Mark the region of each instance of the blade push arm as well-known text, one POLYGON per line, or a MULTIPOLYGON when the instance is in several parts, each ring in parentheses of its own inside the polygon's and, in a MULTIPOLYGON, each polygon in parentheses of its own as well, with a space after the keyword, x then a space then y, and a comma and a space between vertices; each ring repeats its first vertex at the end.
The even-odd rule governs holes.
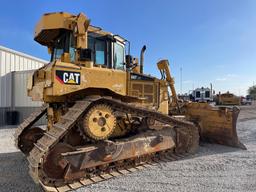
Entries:
POLYGON ((164 80, 166 80, 170 88, 172 96, 170 97, 172 97, 172 101, 175 106, 176 107, 177 107, 180 112, 179 102, 178 104, 178 99, 174 85, 174 78, 171 77, 170 71, 169 64, 168 60, 160 60, 157 64, 157 65, 162 77, 161 79, 164 80))

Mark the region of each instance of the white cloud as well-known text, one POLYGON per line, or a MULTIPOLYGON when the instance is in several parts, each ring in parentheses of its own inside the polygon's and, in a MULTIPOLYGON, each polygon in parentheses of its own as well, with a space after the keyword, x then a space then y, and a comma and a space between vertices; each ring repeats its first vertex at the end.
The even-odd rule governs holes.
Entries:
POLYGON ((181 83, 185 84, 189 84, 194 82, 190 80, 186 80, 181 83))
POLYGON ((230 78, 234 78, 239 76, 236 74, 227 74, 226 76, 230 78))
POLYGON ((225 65, 216 65, 216 68, 220 68, 221 69, 225 67, 225 65))
POLYGON ((236 74, 226 74, 226 75, 222 77, 216 78, 216 81, 225 81, 232 80, 238 77, 240 77, 236 74))
POLYGON ((216 78, 216 81, 226 81, 228 79, 226 78, 216 78))

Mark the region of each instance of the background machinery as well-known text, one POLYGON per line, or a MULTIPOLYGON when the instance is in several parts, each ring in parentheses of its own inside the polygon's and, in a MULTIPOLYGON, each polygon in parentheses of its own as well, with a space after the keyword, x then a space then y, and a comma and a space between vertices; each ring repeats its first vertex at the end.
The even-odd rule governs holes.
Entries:
POLYGON ((220 93, 216 95, 216 104, 219 105, 241 105, 241 97, 239 97, 233 94, 228 91, 228 92, 220 94, 222 93, 218 92, 220 93))
POLYGON ((180 158, 187 154, 195 152, 198 147, 199 137, 202 139, 232 146, 244 148, 236 134, 236 121, 239 111, 238 109, 214 108, 204 103, 186 103, 178 100, 174 86, 174 81, 170 74, 169 64, 167 60, 161 60, 157 64, 162 76, 161 80, 143 73, 143 62, 145 46, 141 49, 140 64, 137 59, 126 53, 127 40, 119 36, 90 25, 89 19, 82 13, 76 16, 63 12, 45 14, 38 23, 35 32, 35 41, 47 47, 51 56, 51 62, 33 73, 28 82, 28 94, 36 101, 44 101, 44 105, 40 109, 31 114, 17 129, 15 135, 16 146, 26 155, 29 163, 30 176, 47 191, 66 191, 139 169, 143 166, 162 159, 180 158), (33 127, 34 123, 44 115, 47 115, 47 128, 33 127))

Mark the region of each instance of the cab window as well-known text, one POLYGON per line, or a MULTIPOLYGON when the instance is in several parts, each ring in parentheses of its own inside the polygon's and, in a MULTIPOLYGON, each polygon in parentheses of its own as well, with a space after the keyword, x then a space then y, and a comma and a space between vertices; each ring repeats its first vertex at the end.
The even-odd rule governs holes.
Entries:
POLYGON ((76 55, 76 43, 75 39, 73 35, 71 35, 70 38, 70 45, 69 49, 70 59, 71 63, 74 63, 76 58, 75 59, 76 55))
POLYGON ((52 59, 50 60, 53 60, 60 59, 63 53, 64 53, 64 49, 65 45, 66 34, 61 35, 59 38, 58 38, 55 40, 53 52, 52 59))
POLYGON ((97 40, 95 44, 95 63, 97 64, 104 65, 105 63, 105 42, 97 40))
POLYGON ((114 59, 114 65, 115 69, 119 69, 124 70, 125 64, 124 66, 125 61, 124 63, 125 52, 124 47, 118 43, 114 43, 114 56, 113 61, 114 59))
POLYGON ((105 65, 105 55, 106 43, 104 41, 91 37, 89 37, 88 40, 89 40, 88 43, 88 48, 92 50, 92 58, 95 63, 96 64, 101 65, 105 65))
POLYGON ((72 36, 70 32, 64 32, 57 38, 56 38, 53 44, 53 52, 51 57, 51 61, 58 59, 61 59, 61 56, 65 53, 69 53, 70 55, 70 62, 75 62, 75 54, 76 50, 75 47, 76 47, 75 43, 75 39, 73 35, 72 36))

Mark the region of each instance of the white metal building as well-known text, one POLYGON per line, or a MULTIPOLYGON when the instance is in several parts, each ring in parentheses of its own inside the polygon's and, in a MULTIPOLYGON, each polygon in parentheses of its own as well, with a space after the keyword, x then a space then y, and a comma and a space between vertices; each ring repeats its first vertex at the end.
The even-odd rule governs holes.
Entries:
POLYGON ((48 62, 48 61, 37 58, 20 52, 1 46, 0 47, 0 76, 2 76, 10 72, 15 71, 21 71, 37 69, 39 68, 48 62))
POLYGON ((35 107, 38 107, 42 104, 39 102, 32 102, 30 97, 27 97, 26 85, 27 79, 28 74, 33 72, 33 70, 38 69, 48 62, 46 61, 26 54, 1 46, 0 47, 0 87, 1 85, 0 94, 0 126, 11 124, 9 117, 14 118, 15 123, 13 124, 19 123, 32 111, 33 111, 35 107))

